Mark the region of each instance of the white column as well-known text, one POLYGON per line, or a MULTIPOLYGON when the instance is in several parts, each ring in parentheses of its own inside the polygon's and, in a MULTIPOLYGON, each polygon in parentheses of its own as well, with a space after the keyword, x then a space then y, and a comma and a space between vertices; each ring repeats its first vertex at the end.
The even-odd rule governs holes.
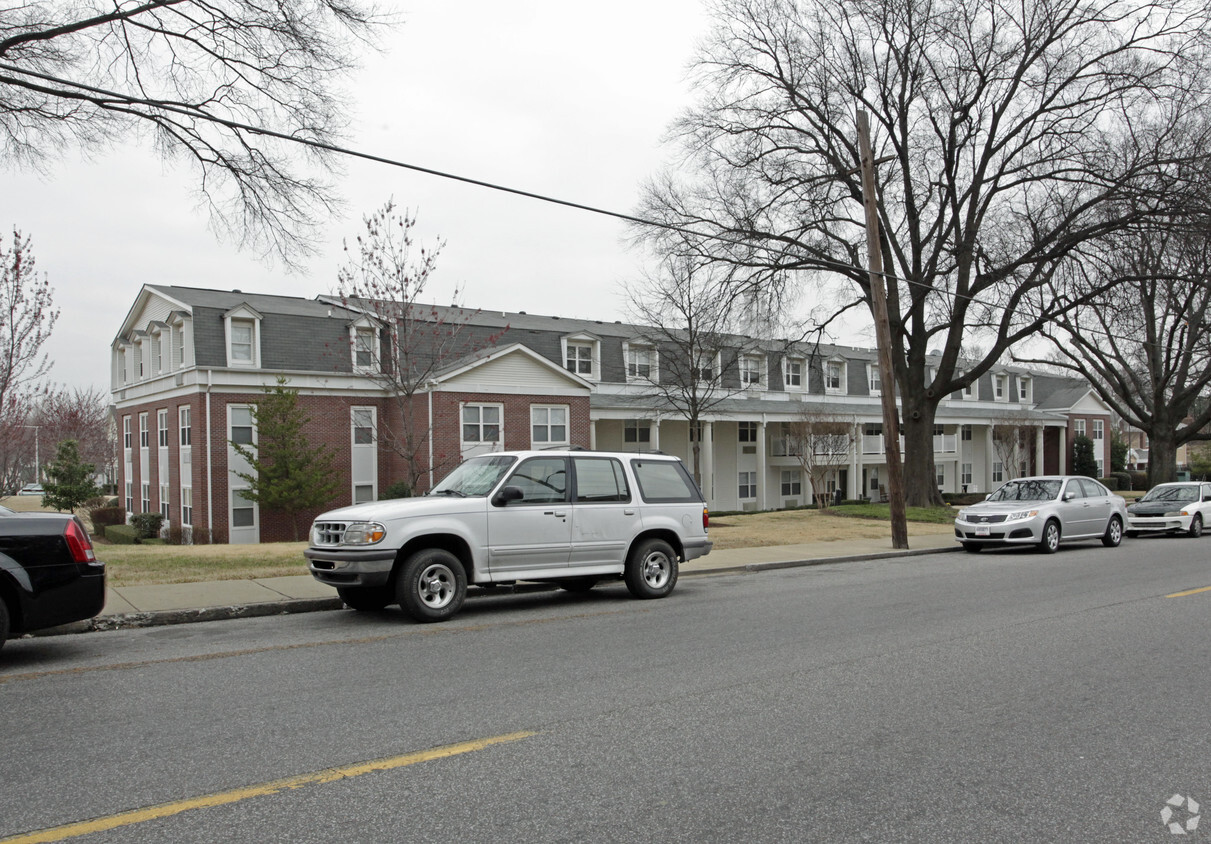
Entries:
POLYGON ((589 429, 590 441, 589 446, 590 450, 597 450, 597 424, 598 420, 591 419, 589 429))
POLYGON ((649 446, 652 451, 656 451, 660 449, 659 440, 660 417, 657 417, 652 420, 650 428, 650 441, 649 446))
POLYGON ((1036 431, 1035 444, 1035 452, 1036 456, 1033 474, 1040 475, 1044 473, 1044 429, 1041 424, 1036 431))
POLYGON ((702 491, 710 506, 713 507, 714 501, 714 469, 713 446, 713 422, 702 422, 701 462, 702 482, 702 491))
POLYGON ((1067 461, 1067 429, 1062 427, 1059 431, 1059 461, 1058 474, 1067 474, 1068 470, 1067 461))
POLYGON ((757 426, 756 460, 757 476, 757 509, 762 510, 766 509, 766 481, 767 477, 766 436, 766 425, 765 421, 758 421, 757 426))
POLYGON ((861 461, 862 439, 862 426, 861 422, 854 422, 853 454, 852 456, 849 488, 842 493, 846 499, 857 499, 861 497, 861 461))
MULTIPOLYGON (((986 491, 992 491, 996 486, 998 482, 993 479, 992 465, 994 461, 995 451, 993 435, 993 427, 991 423, 986 426, 985 449, 986 449, 985 466, 986 491)), ((1008 471, 1003 466, 1003 472, 1008 471)), ((1003 474, 1002 479, 1008 475, 1003 474)))

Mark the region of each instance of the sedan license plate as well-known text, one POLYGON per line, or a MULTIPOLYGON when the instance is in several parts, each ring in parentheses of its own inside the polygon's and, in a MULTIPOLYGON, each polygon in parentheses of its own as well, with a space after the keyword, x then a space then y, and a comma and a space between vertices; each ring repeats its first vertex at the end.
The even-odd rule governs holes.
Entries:
POLYGON ((975 535, 978 537, 986 537, 990 535, 990 530, 989 526, 985 525, 976 526, 975 535))

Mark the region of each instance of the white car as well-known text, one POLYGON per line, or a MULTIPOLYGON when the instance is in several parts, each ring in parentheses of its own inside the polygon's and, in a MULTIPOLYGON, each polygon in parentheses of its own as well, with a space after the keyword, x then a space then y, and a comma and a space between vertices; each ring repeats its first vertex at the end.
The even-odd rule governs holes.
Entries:
POLYGON ((1145 532, 1184 532, 1192 537, 1200 537, 1211 516, 1211 483, 1194 482, 1160 484, 1148 491, 1146 495, 1128 507, 1127 536, 1133 537, 1145 532))
POLYGON ((463 604, 468 584, 485 585, 531 581, 553 582, 572 591, 586 591, 600 580, 621 578, 635 598, 667 597, 677 582, 679 562, 709 554, 708 514, 702 494, 680 460, 666 455, 583 451, 497 452, 474 457, 460 465, 423 497, 353 505, 320 515, 313 525, 305 554, 313 577, 336 588, 344 603, 357 610, 376 610, 396 602, 414 620, 429 622, 451 618, 463 604))

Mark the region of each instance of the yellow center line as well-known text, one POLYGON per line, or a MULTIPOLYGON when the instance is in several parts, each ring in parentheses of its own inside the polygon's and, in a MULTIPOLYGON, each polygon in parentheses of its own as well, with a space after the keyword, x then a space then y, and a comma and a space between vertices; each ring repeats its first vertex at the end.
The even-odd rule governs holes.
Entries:
POLYGON ((1204 592, 1211 591, 1211 586, 1208 586, 1171 594, 1164 596, 1167 598, 1182 597, 1196 594, 1204 592))
POLYGON ((0 844, 34 844, 57 841, 167 817, 192 810, 219 806, 315 784, 329 783, 373 772, 388 770, 484 749, 492 745, 515 741, 537 735, 531 731, 521 731, 508 734, 439 747, 407 754, 321 770, 316 772, 125 812, 113 815, 22 834, 0 839, 0 844))

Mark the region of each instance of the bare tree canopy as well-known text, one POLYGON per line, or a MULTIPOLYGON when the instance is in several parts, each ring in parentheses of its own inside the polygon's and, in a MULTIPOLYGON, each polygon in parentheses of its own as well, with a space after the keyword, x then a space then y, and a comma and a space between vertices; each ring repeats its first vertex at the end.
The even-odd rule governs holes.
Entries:
POLYGON ((896 379, 901 392, 909 504, 935 503, 932 432, 937 403, 993 366, 1007 349, 1074 305, 1072 297, 1051 283, 1057 266, 1086 243, 1159 210, 1182 193, 1172 174, 1172 163, 1202 147, 1189 136, 1205 130, 1204 60, 1211 8, 1194 0, 1038 0, 1011 5, 985 0, 899 0, 791 2, 787 0, 718 0, 715 27, 698 64, 703 101, 675 125, 697 174, 690 182, 669 175, 649 189, 643 215, 701 232, 700 250, 717 261, 749 268, 758 282, 773 284, 790 272, 833 283, 838 309, 869 299, 855 114, 860 109, 871 114, 896 379), (983 355, 964 364, 975 342, 983 355), (937 366, 925 359, 929 351, 941 352, 937 366))
POLYGON ((335 202, 329 186, 295 165, 304 149, 313 164, 331 164, 325 151, 258 133, 249 126, 308 142, 332 143, 348 124, 337 83, 355 63, 355 49, 383 19, 358 0, 274 0, 265 4, 248 0, 132 0, 68 2, 11 2, 0 9, 0 162, 40 167, 73 143, 89 153, 120 137, 148 131, 162 157, 189 162, 199 173, 200 195, 216 227, 248 247, 289 260, 309 248, 318 216, 335 202))
POLYGON ((1089 291, 1079 307, 1064 315, 1045 333, 1056 348, 1059 366, 1081 373, 1105 402, 1129 424, 1148 434, 1150 445, 1148 469, 1150 484, 1176 480, 1176 448, 1197 437, 1211 419, 1211 329, 1211 234, 1207 218, 1134 227, 1106 240, 1098 251, 1070 267, 1072 288, 1089 291), (1107 279, 1119 282, 1108 292, 1101 292, 1107 279))

